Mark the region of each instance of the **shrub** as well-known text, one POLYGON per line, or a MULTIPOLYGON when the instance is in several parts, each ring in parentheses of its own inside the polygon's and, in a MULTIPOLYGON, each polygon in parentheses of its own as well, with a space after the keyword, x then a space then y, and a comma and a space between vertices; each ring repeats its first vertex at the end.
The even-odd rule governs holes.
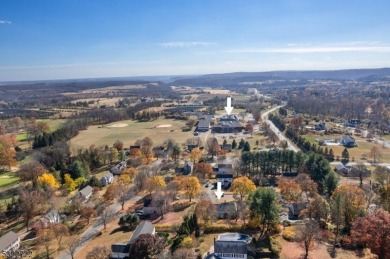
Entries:
POLYGON ((172 227, 172 225, 170 224, 158 224, 160 225, 156 225, 156 227, 155 227, 157 232, 172 232, 172 233, 176 232, 172 227))
POLYGON ((321 231, 321 235, 323 239, 323 241, 330 243, 334 241, 335 237, 335 234, 332 232, 326 229, 322 229, 321 231))
POLYGON ((294 226, 289 226, 291 227, 286 227, 283 232, 282 235, 283 238, 288 241, 293 241, 294 237, 295 237, 296 227, 294 226))
POLYGON ((278 234, 282 233, 283 230, 282 225, 278 224, 277 224, 273 227, 272 232, 274 234, 278 234))
POLYGON ((270 237, 270 249, 274 254, 279 255, 282 249, 282 246, 279 241, 275 238, 274 237, 270 237))
POLYGON ((181 246, 186 248, 190 248, 192 247, 192 243, 193 241, 191 237, 189 236, 187 237, 186 237, 182 240, 181 245, 181 246))
POLYGON ((173 211, 175 212, 179 212, 184 210, 194 204, 195 204, 195 202, 183 201, 179 201, 173 204, 173 211))
POLYGON ((260 226, 260 217, 256 215, 256 216, 250 218, 247 225, 247 228, 252 229, 258 229, 260 226))
POLYGON ((205 227, 204 232, 206 234, 212 233, 227 232, 239 232, 243 230, 241 226, 228 225, 224 224, 212 224, 214 225, 207 226, 205 227))

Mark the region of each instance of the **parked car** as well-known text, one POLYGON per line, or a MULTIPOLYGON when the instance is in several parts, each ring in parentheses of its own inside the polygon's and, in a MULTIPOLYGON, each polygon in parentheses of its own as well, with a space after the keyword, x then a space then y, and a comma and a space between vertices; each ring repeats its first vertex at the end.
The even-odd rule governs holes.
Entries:
POLYGON ((137 210, 136 213, 137 215, 142 216, 144 215, 144 211, 142 210, 137 210))

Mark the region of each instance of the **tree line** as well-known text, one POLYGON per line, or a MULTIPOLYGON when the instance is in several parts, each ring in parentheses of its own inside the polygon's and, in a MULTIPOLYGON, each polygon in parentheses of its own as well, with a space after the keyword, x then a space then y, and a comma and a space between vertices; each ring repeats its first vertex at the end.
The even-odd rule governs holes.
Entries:
POLYGON ((276 115, 275 115, 271 113, 271 114, 268 115, 269 120, 282 132, 286 129, 286 125, 284 121, 280 116, 276 115))
POLYGON ((301 152, 296 152, 289 150, 284 150, 280 151, 271 151, 249 152, 245 152, 241 155, 242 167, 242 174, 249 176, 254 179, 264 177, 274 177, 283 173, 284 172, 303 172, 308 174, 311 178, 314 181, 318 184, 319 192, 324 193, 328 189, 333 189, 334 180, 335 176, 331 171, 328 160, 323 155, 312 152, 305 154, 301 152))

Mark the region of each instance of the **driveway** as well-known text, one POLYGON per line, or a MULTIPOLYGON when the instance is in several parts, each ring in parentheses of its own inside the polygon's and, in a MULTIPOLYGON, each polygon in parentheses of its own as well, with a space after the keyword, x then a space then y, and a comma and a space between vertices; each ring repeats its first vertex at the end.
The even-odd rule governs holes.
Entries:
MULTIPOLYGON (((103 228, 103 224, 100 218, 98 217, 94 222, 80 237, 81 240, 83 240, 81 244, 78 248, 77 250, 79 250, 84 246, 94 237, 98 234, 100 233, 103 228)), ((121 210, 121 204, 117 202, 117 203, 112 204, 109 206, 117 215, 121 210)), ((64 251, 61 253, 58 258, 61 259, 71 259, 70 255, 64 251)), ((140 196, 134 196, 134 197, 127 201, 130 202, 136 202, 143 198, 140 196)), ((76 254, 75 258, 77 258, 77 251, 76 254)))

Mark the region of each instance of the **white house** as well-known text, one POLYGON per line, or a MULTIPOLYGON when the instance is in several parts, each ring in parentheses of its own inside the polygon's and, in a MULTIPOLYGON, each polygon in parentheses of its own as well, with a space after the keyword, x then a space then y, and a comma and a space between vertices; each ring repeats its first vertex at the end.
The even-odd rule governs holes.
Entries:
POLYGON ((114 179, 113 174, 109 172, 100 179, 100 182, 102 186, 107 186, 107 185, 112 183, 114 179))
POLYGON ((12 231, 11 231, 0 237, 0 252, 4 254, 5 254, 8 252, 18 250, 20 246, 20 239, 18 235, 12 231))
POLYGON ((93 192, 93 188, 89 185, 85 187, 76 194, 76 197, 79 198, 84 199, 82 200, 86 201, 91 197, 93 192))
POLYGON ((41 218, 32 224, 31 228, 36 230, 40 228, 46 228, 54 224, 59 224, 61 220, 57 210, 55 209, 50 210, 45 216, 41 218))

